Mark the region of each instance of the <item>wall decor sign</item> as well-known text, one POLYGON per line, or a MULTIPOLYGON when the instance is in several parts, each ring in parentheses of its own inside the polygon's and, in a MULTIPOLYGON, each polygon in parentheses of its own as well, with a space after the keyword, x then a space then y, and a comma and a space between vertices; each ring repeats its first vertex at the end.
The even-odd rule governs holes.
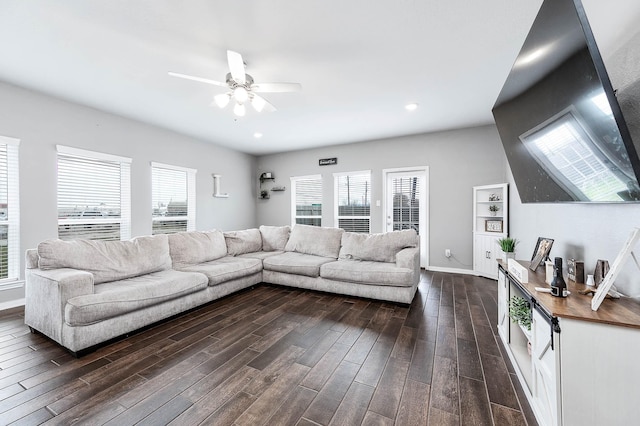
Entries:
POLYGON ((320 159, 319 162, 319 166, 337 165, 337 157, 332 157, 334 158, 328 158, 320 159))

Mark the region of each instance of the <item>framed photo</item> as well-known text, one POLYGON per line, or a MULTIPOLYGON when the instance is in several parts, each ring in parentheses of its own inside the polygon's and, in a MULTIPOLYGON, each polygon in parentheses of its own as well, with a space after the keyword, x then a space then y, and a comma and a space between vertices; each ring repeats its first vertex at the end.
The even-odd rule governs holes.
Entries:
POLYGON ((547 259, 552 246, 554 241, 553 239, 547 238, 539 237, 535 248, 532 257, 531 263, 529 268, 534 272, 542 262, 547 259))
POLYGON ((486 220, 485 223, 485 232, 495 232, 502 233, 503 231, 503 221, 501 220, 486 220))

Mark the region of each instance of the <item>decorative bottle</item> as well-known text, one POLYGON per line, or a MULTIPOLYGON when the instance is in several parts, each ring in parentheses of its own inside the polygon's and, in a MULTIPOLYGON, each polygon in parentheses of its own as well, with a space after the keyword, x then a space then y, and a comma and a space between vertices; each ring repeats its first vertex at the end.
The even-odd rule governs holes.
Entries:
POLYGON ((553 279, 551 283, 551 295, 558 297, 567 297, 567 287, 564 279, 562 273, 562 258, 558 257, 555 257, 554 262, 554 272, 553 279))

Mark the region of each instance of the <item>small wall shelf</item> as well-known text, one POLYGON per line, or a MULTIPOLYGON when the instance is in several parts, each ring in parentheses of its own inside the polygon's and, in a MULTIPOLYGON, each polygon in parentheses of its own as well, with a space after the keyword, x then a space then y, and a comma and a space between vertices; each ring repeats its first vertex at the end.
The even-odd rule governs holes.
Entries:
POLYGON ((281 186, 275 185, 275 176, 270 172, 265 172, 260 175, 259 180, 260 183, 259 188, 259 199, 270 199, 270 192, 283 192, 286 190, 286 186, 281 186), (271 184, 267 185, 269 181, 271 184))

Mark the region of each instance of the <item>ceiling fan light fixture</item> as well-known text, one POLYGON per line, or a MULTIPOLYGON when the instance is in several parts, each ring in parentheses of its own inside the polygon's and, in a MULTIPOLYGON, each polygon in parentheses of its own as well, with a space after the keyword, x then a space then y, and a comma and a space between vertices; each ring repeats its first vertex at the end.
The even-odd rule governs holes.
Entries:
POLYGON ((222 109, 226 107, 230 100, 230 95, 228 94, 219 94, 215 96, 214 97, 214 101, 217 106, 222 109))
POLYGON ((234 89, 233 94, 234 97, 238 103, 243 104, 248 100, 249 96, 249 94, 245 88, 241 86, 239 86, 234 89))
POLYGON ((246 111, 246 109, 244 105, 240 103, 236 103, 233 110, 235 115, 241 117, 245 115, 246 111))

